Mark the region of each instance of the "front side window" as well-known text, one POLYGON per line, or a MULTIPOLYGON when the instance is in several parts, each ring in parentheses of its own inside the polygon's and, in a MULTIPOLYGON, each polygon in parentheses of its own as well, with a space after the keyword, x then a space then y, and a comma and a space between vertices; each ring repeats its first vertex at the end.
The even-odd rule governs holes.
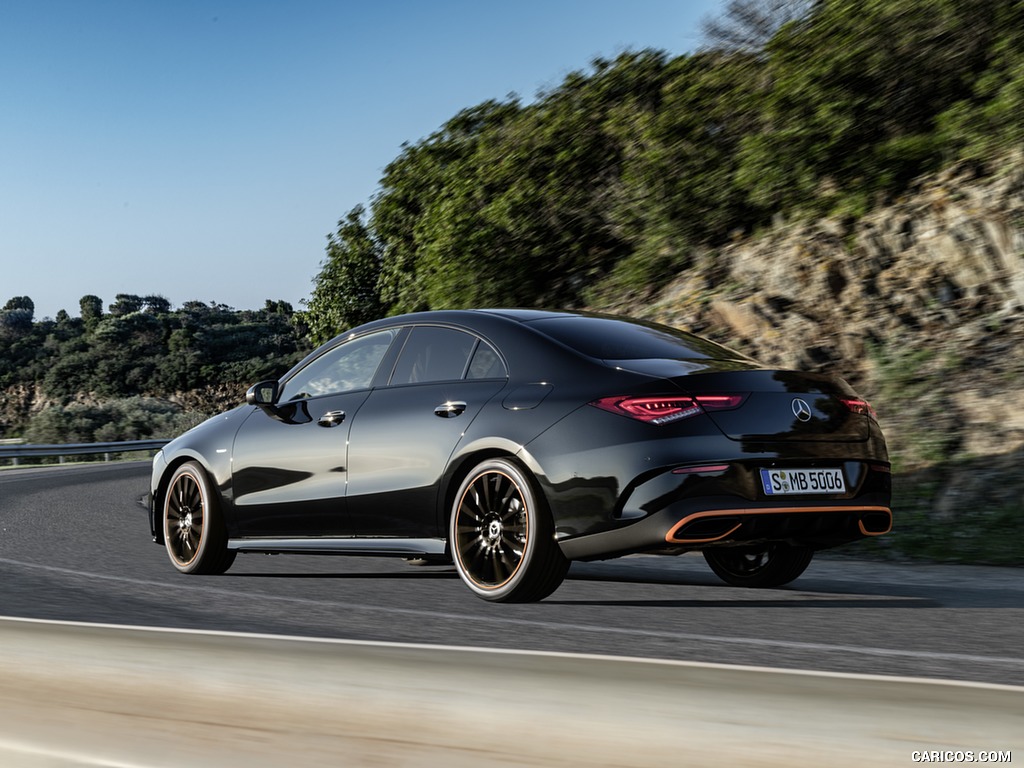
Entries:
POLYGON ((395 330, 387 330, 347 341, 328 351, 308 364, 285 383, 280 398, 282 402, 364 389, 370 386, 377 369, 397 333, 395 330))

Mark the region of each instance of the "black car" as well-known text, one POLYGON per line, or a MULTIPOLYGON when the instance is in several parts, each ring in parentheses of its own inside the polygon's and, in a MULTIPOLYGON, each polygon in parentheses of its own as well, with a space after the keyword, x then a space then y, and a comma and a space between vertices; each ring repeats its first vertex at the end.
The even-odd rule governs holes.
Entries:
POLYGON ((466 585, 481 598, 497 601, 542 600, 560 585, 572 560, 600 560, 635 553, 678 554, 701 549, 713 571, 732 586, 780 586, 800 576, 816 551, 891 530, 891 478, 885 443, 873 409, 843 381, 822 375, 770 369, 708 340, 667 326, 603 315, 531 310, 470 310, 417 313, 368 323, 326 342, 281 378, 253 385, 244 404, 172 440, 153 460, 151 530, 181 573, 222 573, 240 552, 389 555, 454 565, 466 585))

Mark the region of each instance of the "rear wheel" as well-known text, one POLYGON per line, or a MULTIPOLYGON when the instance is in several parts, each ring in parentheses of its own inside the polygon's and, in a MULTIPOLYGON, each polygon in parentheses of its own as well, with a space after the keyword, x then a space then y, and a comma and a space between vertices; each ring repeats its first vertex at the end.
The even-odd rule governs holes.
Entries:
POLYGON ((808 547, 793 546, 780 543, 773 543, 754 547, 735 547, 708 549, 703 551, 704 558, 716 575, 731 586, 746 587, 778 587, 789 583, 801 575, 809 565, 813 557, 813 550, 808 547))
POLYGON ((449 541, 453 559, 462 581, 476 594, 485 600, 505 602, 529 602, 541 600, 551 594, 564 580, 569 564, 556 543, 550 514, 527 472, 510 460, 495 458, 483 462, 474 468, 462 483, 456 495, 449 526, 449 541))
POLYGON ((195 462, 187 462, 178 467, 172 476, 164 498, 163 530, 166 549, 173 566, 182 573, 195 574, 218 574, 227 571, 235 559, 236 552, 227 548, 227 535, 218 502, 203 468, 195 462))

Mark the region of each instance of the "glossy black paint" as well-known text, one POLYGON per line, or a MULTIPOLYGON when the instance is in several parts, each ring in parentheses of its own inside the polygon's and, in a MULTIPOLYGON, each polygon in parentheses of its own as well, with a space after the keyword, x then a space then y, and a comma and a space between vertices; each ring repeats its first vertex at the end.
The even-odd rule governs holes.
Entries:
POLYGON ((183 461, 198 461, 214 481, 232 548, 247 551, 412 554, 444 553, 448 519, 459 483, 472 468, 488 457, 511 457, 537 481, 562 552, 571 559, 596 559, 643 551, 672 553, 749 542, 780 541, 822 548, 887 531, 891 520, 889 467, 883 436, 874 418, 848 410, 838 399, 858 397, 844 382, 818 375, 772 370, 696 337, 683 341, 676 356, 629 358, 638 351, 615 344, 614 323, 629 322, 649 336, 652 353, 664 348, 657 326, 598 316, 529 310, 476 310, 420 313, 376 321, 335 338, 287 372, 276 388, 266 382, 247 404, 208 421, 171 442, 154 461, 151 520, 154 540, 161 540, 161 502, 170 475, 183 461), (662 424, 645 423, 589 404, 611 395, 659 395, 742 394, 742 405, 662 424), (777 467, 842 467, 849 487, 843 495, 767 497, 760 485, 759 469, 777 467), (352 391, 328 393, 331 355, 357 348, 345 345, 390 330, 371 358, 353 356, 365 379, 352 391), (420 381, 415 337, 451 332, 450 359, 437 364, 461 372, 444 381, 420 381), (266 402, 291 389, 312 395, 298 400, 266 402), (805 422, 794 415, 794 398, 804 399, 808 409, 805 422), (615 357, 594 358, 567 344, 615 357), (726 466, 714 471, 689 471, 702 466, 726 466), (309 375, 322 367, 329 372, 321 379, 309 375))

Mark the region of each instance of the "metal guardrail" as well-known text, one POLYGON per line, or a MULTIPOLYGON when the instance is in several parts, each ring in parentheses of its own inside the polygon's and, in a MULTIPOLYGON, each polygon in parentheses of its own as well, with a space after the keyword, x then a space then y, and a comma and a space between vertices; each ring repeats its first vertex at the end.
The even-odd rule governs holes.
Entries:
POLYGON ((58 457, 60 463, 64 463, 65 457, 76 455, 89 455, 104 454, 104 461, 109 461, 112 454, 140 451, 158 450, 168 443, 169 439, 152 439, 142 440, 112 442, 61 444, 14 444, 0 445, 0 460, 10 459, 16 467, 21 459, 45 457, 58 457))

